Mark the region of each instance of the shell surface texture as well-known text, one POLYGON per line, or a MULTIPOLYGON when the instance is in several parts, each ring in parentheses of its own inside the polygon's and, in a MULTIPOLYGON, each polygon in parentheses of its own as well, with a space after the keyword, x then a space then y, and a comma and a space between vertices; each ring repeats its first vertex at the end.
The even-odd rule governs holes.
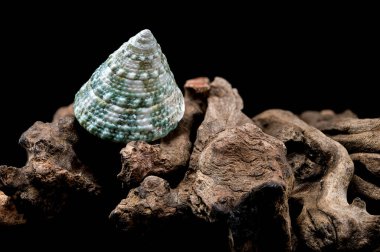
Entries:
POLYGON ((176 128, 184 113, 184 98, 174 79, 173 75, 169 67, 165 56, 155 38, 149 30, 143 30, 123 44, 120 48, 110 55, 106 61, 95 71, 91 77, 76 94, 74 104, 74 113, 81 126, 94 135, 106 140, 124 143, 135 140, 152 141, 163 137, 176 128))

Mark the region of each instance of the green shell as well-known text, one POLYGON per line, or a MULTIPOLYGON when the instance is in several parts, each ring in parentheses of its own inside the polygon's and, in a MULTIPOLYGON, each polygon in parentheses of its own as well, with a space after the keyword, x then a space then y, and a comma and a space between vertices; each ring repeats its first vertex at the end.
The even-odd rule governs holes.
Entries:
POLYGON ((163 137, 176 128, 184 113, 184 98, 175 81, 166 59, 157 41, 149 30, 143 30, 124 44, 107 59, 93 74, 88 82, 84 84, 75 96, 74 113, 81 126, 94 135, 107 140, 126 143, 133 140, 152 141, 163 137))

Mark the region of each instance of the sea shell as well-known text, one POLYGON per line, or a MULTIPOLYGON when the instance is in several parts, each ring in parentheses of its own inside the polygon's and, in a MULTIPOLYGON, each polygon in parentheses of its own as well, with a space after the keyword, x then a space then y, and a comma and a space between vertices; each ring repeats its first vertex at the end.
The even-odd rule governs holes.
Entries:
POLYGON ((143 30, 125 43, 108 58, 93 74, 88 82, 84 84, 75 96, 74 113, 81 126, 91 133, 103 139, 126 143, 133 140, 152 141, 163 137, 176 128, 184 113, 184 98, 175 81, 166 59, 150 30, 143 30))

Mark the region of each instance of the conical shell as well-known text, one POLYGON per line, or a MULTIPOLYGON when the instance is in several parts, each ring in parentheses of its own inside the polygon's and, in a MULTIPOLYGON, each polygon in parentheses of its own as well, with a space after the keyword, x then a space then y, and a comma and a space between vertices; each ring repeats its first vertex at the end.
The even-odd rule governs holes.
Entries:
POLYGON ((184 113, 184 97, 176 84, 172 73, 157 41, 149 30, 143 30, 124 44, 110 56, 93 74, 88 82, 84 84, 75 96, 74 109, 75 116, 79 122, 87 131, 103 139, 126 143, 133 140, 152 141, 164 137, 172 130, 176 128, 184 113))

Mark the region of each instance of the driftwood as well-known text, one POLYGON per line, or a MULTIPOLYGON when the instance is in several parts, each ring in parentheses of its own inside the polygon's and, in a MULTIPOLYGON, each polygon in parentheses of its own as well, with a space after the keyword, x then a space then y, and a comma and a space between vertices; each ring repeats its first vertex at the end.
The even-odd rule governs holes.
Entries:
POLYGON ((293 169, 295 176, 295 186, 291 194, 291 198, 300 208, 299 216, 295 216, 298 227, 299 236, 308 248, 314 250, 347 250, 370 249, 378 245, 380 234, 380 216, 369 215, 365 208, 365 202, 356 197, 352 204, 348 204, 346 195, 348 187, 354 172, 354 165, 347 151, 342 145, 326 136, 314 127, 308 125, 289 112, 280 110, 270 110, 256 116, 254 120, 265 132, 283 141, 288 149, 288 159, 293 169))
MULTIPOLYGON (((380 119, 358 119, 356 115, 349 111, 337 115, 332 110, 304 112, 300 117, 284 110, 268 110, 251 119, 242 113, 243 102, 236 89, 223 79, 217 78, 210 84, 207 78, 189 80, 185 85, 185 115, 176 129, 163 139, 152 143, 131 142, 124 146, 104 142, 84 131, 74 119, 72 105, 59 109, 55 115, 52 123, 37 122, 21 136, 20 143, 28 152, 28 163, 22 168, 0 166, 0 231, 13 226, 26 226, 65 216, 89 219, 87 223, 96 223, 109 214, 108 222, 124 232, 120 236, 121 244, 127 248, 139 251, 144 248, 140 242, 131 238, 151 232, 163 232, 162 238, 171 244, 176 231, 164 230, 174 227, 179 229, 182 223, 192 223, 190 227, 202 222, 202 228, 216 225, 223 232, 217 232, 219 242, 207 250, 215 248, 233 251, 377 250, 380 245, 380 119), (117 157, 120 150, 121 163, 117 157)), ((203 230, 187 231, 188 243, 196 243, 195 234, 203 230)), ((193 248, 206 250, 201 243, 193 248)))
POLYGON ((208 99, 208 105, 204 120, 198 129, 197 135, 190 161, 189 170, 181 183, 175 188, 171 189, 166 181, 161 178, 151 176, 146 178, 138 188, 132 190, 111 214, 111 218, 126 229, 141 225, 141 220, 145 221, 156 218, 167 218, 185 213, 190 209, 193 214, 210 222, 219 221, 224 221, 229 228, 231 249, 238 251, 249 251, 255 249, 268 250, 272 248, 290 250, 290 226, 287 202, 288 187, 291 182, 291 173, 285 158, 285 146, 278 140, 265 134, 246 116, 241 111, 243 106, 242 101, 236 90, 232 88, 225 80, 217 78, 210 86, 210 93, 208 99), (269 237, 276 233, 279 239, 277 243, 269 243, 269 237))
POLYGON ((78 198, 83 201, 99 194, 100 190, 87 167, 82 164, 78 159, 74 150, 73 145, 78 141, 77 136, 74 130, 74 116, 66 116, 52 123, 47 123, 37 122, 20 137, 20 144, 27 150, 28 156, 27 164, 23 168, 19 168, 4 166, 0 166, 0 189, 10 197, 10 202, 16 205, 17 209, 27 217, 34 219, 37 218, 51 218, 61 213, 62 209, 71 207, 71 202, 75 202, 78 198))
POLYGON ((351 182, 350 188, 352 191, 351 193, 358 196, 363 199, 365 199, 368 205, 367 209, 375 214, 380 214, 380 154, 374 153, 356 153, 350 155, 355 165, 355 174, 351 182))
POLYGON ((371 213, 376 214, 380 214, 380 119, 358 119, 352 112, 348 111, 341 114, 336 114, 331 111, 309 111, 302 113, 300 118, 317 128, 336 141, 342 144, 351 154, 350 156, 354 163, 355 167, 355 171, 349 189, 349 194, 350 198, 359 197, 367 202, 367 210, 371 213))
POLYGON ((204 103, 209 87, 209 80, 206 78, 196 81, 191 81, 185 84, 185 111, 183 119, 179 123, 178 127, 167 136, 161 140, 159 144, 151 144, 144 142, 139 142, 133 141, 127 144, 127 146, 121 150, 122 160, 122 169, 118 176, 121 181, 125 183, 127 187, 136 186, 148 175, 164 176, 180 170, 185 170, 190 158, 192 144, 190 140, 191 131, 194 123, 203 115, 204 103))
POLYGON ((11 226, 25 224, 26 222, 22 214, 18 213, 18 212, 14 204, 11 202, 10 197, 5 195, 4 193, 0 191, 0 227, 3 226, 11 226))
POLYGON ((308 111, 310 112, 305 112, 301 115, 301 119, 305 120, 308 123, 322 131, 336 141, 340 143, 347 149, 349 153, 367 152, 374 153, 380 153, 380 119, 358 119, 351 113, 347 111, 347 112, 340 114, 330 113, 328 119, 320 120, 324 117, 322 112, 308 111))

